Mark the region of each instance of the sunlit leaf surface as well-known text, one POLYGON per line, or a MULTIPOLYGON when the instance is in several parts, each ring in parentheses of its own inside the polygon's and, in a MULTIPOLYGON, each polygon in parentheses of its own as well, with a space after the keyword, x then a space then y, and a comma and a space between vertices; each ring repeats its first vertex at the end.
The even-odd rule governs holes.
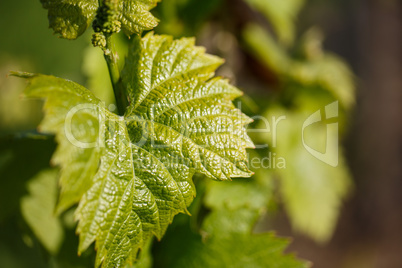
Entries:
POLYGON ((214 78, 214 70, 223 62, 219 58, 205 54, 203 48, 195 47, 193 39, 174 40, 170 37, 149 34, 142 39, 135 39, 124 69, 123 80, 127 88, 130 104, 125 115, 121 117, 106 110, 100 101, 88 90, 73 82, 50 76, 21 73, 14 74, 29 79, 29 85, 25 92, 26 97, 46 98, 46 115, 40 127, 40 131, 55 133, 59 146, 51 161, 61 166, 61 193, 58 209, 59 213, 79 201, 76 217, 79 222, 77 229, 80 236, 79 252, 83 252, 95 241, 97 251, 96 266, 119 267, 135 260, 138 251, 151 236, 156 235, 160 240, 176 213, 185 213, 195 194, 192 176, 197 171, 212 179, 227 180, 233 177, 249 177, 251 173, 247 167, 246 147, 254 147, 243 126, 251 120, 235 108, 231 101, 242 93, 222 78, 214 78))

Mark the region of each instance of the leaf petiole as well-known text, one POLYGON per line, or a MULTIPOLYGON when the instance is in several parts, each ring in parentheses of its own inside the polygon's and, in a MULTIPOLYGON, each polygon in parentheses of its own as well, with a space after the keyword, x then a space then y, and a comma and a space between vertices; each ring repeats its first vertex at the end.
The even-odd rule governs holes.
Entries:
POLYGON ((124 115, 126 107, 129 105, 127 99, 121 78, 119 68, 117 62, 117 56, 114 50, 111 35, 106 37, 106 46, 104 52, 104 57, 106 61, 108 68, 110 77, 112 84, 117 106, 119 116, 120 115, 124 115))

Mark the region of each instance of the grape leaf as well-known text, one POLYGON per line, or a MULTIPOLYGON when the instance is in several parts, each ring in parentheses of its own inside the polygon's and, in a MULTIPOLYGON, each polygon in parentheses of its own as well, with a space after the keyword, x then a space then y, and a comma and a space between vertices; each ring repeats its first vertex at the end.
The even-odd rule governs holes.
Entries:
POLYGON ((197 171, 212 179, 229 180, 233 177, 248 177, 252 174, 247 167, 246 148, 254 147, 243 126, 251 120, 235 108, 231 101, 242 93, 222 78, 213 78, 215 69, 223 62, 218 58, 205 54, 204 49, 194 46, 194 39, 184 38, 176 41, 167 36, 155 36, 151 33, 142 39, 136 38, 127 58, 123 78, 128 91, 130 103, 125 116, 121 117, 106 110, 100 101, 88 90, 73 82, 51 76, 14 73, 18 76, 28 78, 30 82, 25 92, 26 97, 46 98, 46 115, 40 126, 41 131, 55 133, 59 145, 52 161, 61 166, 61 193, 58 210, 62 211, 79 201, 76 218, 79 222, 77 230, 80 236, 79 252, 84 252, 95 240, 97 251, 96 266, 111 267, 120 267, 135 260, 138 251, 153 234, 160 240, 176 213, 185 213, 195 194, 192 176, 197 171))
MULTIPOLYGON (((55 33, 60 34, 62 38, 71 39, 75 39, 84 33, 86 29, 90 26, 94 18, 99 7, 99 0, 41 0, 42 6, 49 11, 48 12, 49 26, 53 29, 55 33)), ((136 33, 140 33, 145 30, 149 30, 157 26, 158 20, 148 11, 151 9, 161 0, 127 0, 129 1, 118 0, 118 16, 125 34, 130 35, 136 33)))

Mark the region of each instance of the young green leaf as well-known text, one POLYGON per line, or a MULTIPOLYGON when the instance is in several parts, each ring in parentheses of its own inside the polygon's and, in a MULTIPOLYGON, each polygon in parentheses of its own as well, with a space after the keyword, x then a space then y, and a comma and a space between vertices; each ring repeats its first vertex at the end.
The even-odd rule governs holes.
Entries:
POLYGON ((247 167, 246 148, 254 147, 243 126, 251 121, 230 102, 242 93, 222 78, 213 78, 215 69, 222 63, 220 59, 205 54, 204 49, 194 46, 194 40, 186 38, 174 41, 171 37, 149 34, 142 39, 136 37, 125 66, 123 77, 131 101, 125 116, 121 117, 106 110, 98 99, 88 90, 70 81, 50 76, 16 73, 17 76, 28 78, 31 82, 25 92, 25 96, 46 98, 46 115, 40 127, 42 131, 55 133, 59 146, 52 160, 61 166, 61 193, 59 207, 59 212, 79 201, 76 217, 79 222, 77 231, 80 235, 79 253, 85 251, 95 240, 97 251, 96 266, 111 267, 120 267, 135 260, 138 251, 149 237, 156 235, 160 240, 176 213, 185 213, 195 194, 192 177, 195 172, 203 173, 211 179, 228 180, 233 177, 248 177, 252 174, 247 167))
MULTIPOLYGON (((55 33, 60 34, 62 38, 71 39, 75 39, 84 33, 86 29, 90 26, 95 17, 97 11, 99 7, 99 0, 41 0, 42 6, 49 11, 48 12, 49 26, 53 29, 55 33)), ((121 24, 123 30, 125 34, 130 35, 136 33, 140 33, 145 30, 149 30, 157 26, 158 20, 149 12, 160 0, 130 0, 126 1, 120 0, 116 0, 118 4, 117 16, 121 24)))
POLYGON ((125 1, 119 0, 119 17, 122 24, 122 29, 126 35, 131 35, 135 33, 140 33, 145 30, 149 30, 157 26, 158 20, 149 12, 160 0, 131 0, 125 1))

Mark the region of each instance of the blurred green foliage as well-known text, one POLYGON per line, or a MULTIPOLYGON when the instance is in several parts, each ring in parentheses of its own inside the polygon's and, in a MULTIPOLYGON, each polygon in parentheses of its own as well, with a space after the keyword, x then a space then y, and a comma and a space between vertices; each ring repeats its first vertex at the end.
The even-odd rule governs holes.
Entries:
POLYGON ((157 7, 154 12, 161 22, 155 30, 158 33, 172 35, 176 37, 189 36, 194 36, 213 13, 216 12, 219 8, 223 8, 223 0, 171 0, 167 1, 162 1, 157 7))
POLYGON ((53 255, 57 254, 62 242, 64 233, 63 232, 63 228, 60 220, 54 212, 58 194, 57 179, 58 169, 45 169, 30 180, 27 186, 29 193, 21 199, 21 211, 24 218, 36 236, 42 243, 47 250, 53 255))
POLYGON ((79 239, 74 235, 75 223, 71 224, 72 213, 68 212, 59 219, 54 212, 57 190, 56 170, 50 169, 50 159, 55 149, 56 145, 52 137, 40 135, 33 132, 27 132, 12 136, 4 136, 0 138, 0 242, 0 263, 2 267, 53 267, 57 264, 61 267, 87 267, 92 262, 91 251, 79 258, 76 253, 76 246, 79 239))
POLYGON ((55 148, 55 144, 52 138, 40 136, 36 134, 27 133, 17 136, 7 136, 1 137, 0 142, 0 203, 2 206, 0 210, 0 223, 9 217, 13 217, 19 209, 20 198, 27 193, 25 184, 42 170, 48 167, 51 155, 55 148))
POLYGON ((309 263, 297 260, 291 255, 282 254, 289 242, 285 239, 275 237, 274 233, 253 234, 253 227, 260 215, 257 211, 251 210, 247 207, 242 207, 234 210, 226 208, 215 210, 208 215, 203 222, 201 229, 200 235, 195 233, 189 229, 189 223, 185 219, 183 222, 177 221, 172 227, 160 244, 156 247, 154 254, 159 257, 155 259, 156 267, 250 267, 269 267, 284 268, 309 267, 309 263))
POLYGON ((290 45, 294 41, 296 34, 296 20, 297 16, 305 1, 306 0, 289 0, 285 1, 281 0, 245 0, 252 7, 263 14, 269 21, 273 27, 278 37, 282 44, 286 45, 290 45))
MULTIPOLYGON (((277 168, 272 171, 266 171, 267 176, 274 176, 278 181, 282 201, 295 230, 309 236, 319 242, 327 242, 331 237, 336 225, 338 215, 343 201, 351 189, 352 182, 344 158, 340 142, 347 126, 347 116, 354 103, 354 79, 351 71, 345 62, 335 55, 324 51, 322 47, 323 35, 318 28, 312 28, 302 35, 300 39, 296 41, 293 29, 273 21, 291 21, 294 26, 294 18, 300 8, 301 1, 295 1, 294 6, 286 12, 278 12, 270 16, 270 6, 260 4, 267 1, 249 1, 251 5, 265 14, 275 27, 275 31, 271 32, 259 25, 253 22, 246 25, 242 32, 243 41, 250 54, 263 66, 276 77, 275 93, 266 103, 268 107, 263 113, 263 117, 273 121, 282 118, 276 129, 267 133, 256 134, 253 140, 263 144, 269 144, 271 153, 286 160, 286 168, 277 168), (337 107, 336 121, 326 123, 325 118, 305 129, 303 124, 309 117, 332 103, 337 107), (326 150, 337 158, 336 166, 332 166, 321 161, 308 152, 306 147, 313 148, 325 156, 326 150), (337 130, 331 132, 326 126, 331 123, 336 125, 337 130)), ((257 125, 258 130, 266 128, 266 122, 260 120, 257 125)))

